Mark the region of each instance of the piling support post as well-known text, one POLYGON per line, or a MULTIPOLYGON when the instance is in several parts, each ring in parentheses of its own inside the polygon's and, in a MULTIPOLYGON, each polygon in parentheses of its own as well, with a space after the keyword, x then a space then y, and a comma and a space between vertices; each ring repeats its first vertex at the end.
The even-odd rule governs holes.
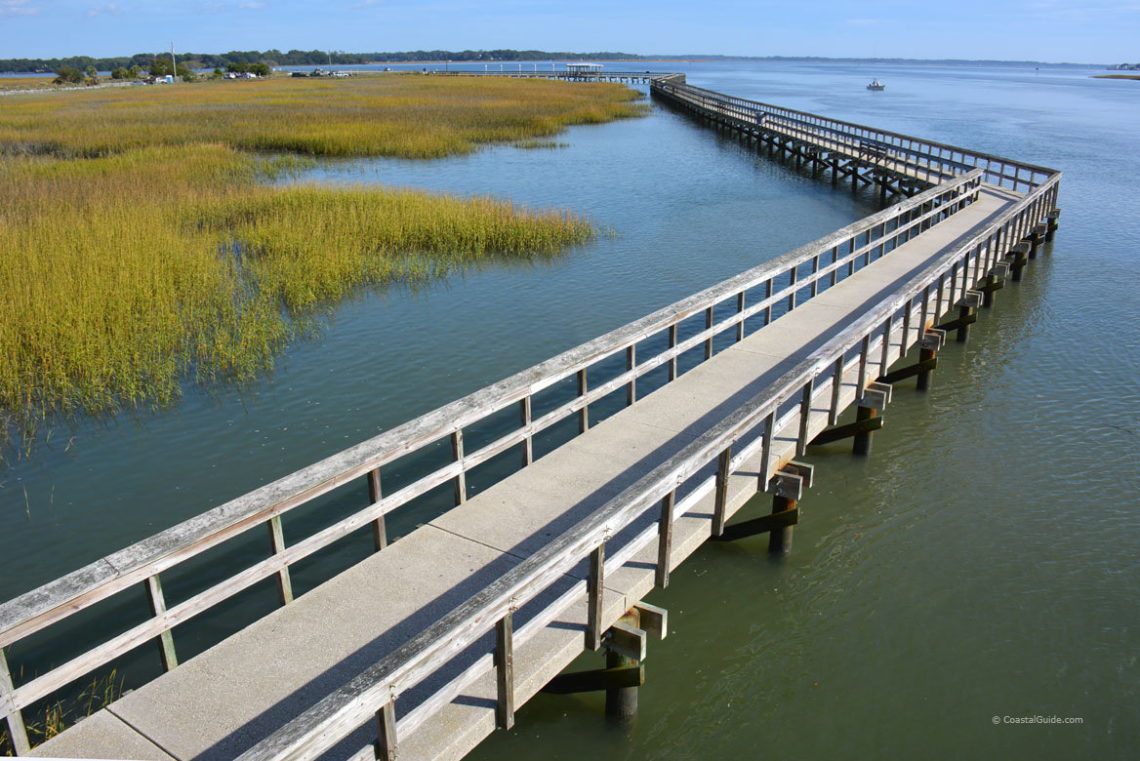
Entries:
MULTIPOLYGON (((922 338, 919 355, 920 363, 932 364, 936 361, 937 353, 945 344, 945 332, 940 330, 928 329, 922 338)), ((922 391, 927 391, 931 388, 933 368, 923 367, 917 374, 916 389, 922 391)))
MULTIPOLYGON (((805 488, 810 487, 812 480, 813 466, 792 461, 786 465, 770 479, 767 490, 773 495, 772 514, 774 516, 798 510, 798 502, 802 497, 805 488)), ((782 555, 790 552, 792 545, 793 525, 783 525, 772 529, 769 533, 769 554, 782 555)))
POLYGON ((1003 262, 999 262, 992 267, 986 277, 985 283, 977 289, 983 293, 982 306, 987 308, 992 307, 995 299, 995 292, 1004 287, 1004 279, 1009 273, 1009 267, 1007 263, 1003 262))
POLYGON ((1045 241, 1050 242, 1054 240, 1055 234, 1058 227, 1058 219, 1061 213, 1060 209, 1056 208, 1047 215, 1047 230, 1045 236, 1045 241))
POLYGON ((976 310, 982 304, 984 297, 981 292, 974 290, 967 290, 958 303, 958 318, 938 325, 939 330, 945 331, 956 330, 956 342, 963 343, 968 340, 970 325, 977 321, 976 310))
MULTIPOLYGON (((646 654, 646 633, 641 627, 641 613, 636 607, 628 611, 605 633, 606 669, 639 669, 646 654)), ((638 687, 634 686, 606 688, 605 712, 607 719, 620 723, 629 723, 636 716, 638 708, 638 687)))
POLYGON ((1031 232, 1025 239, 1029 244, 1028 258, 1031 260, 1036 259, 1038 250, 1044 241, 1047 230, 1047 225, 1042 223, 1034 226, 1031 232))
MULTIPOLYGON (((889 384, 874 382, 865 390, 859 402, 856 413, 856 422, 864 424, 868 421, 877 418, 891 400, 892 388, 889 384)), ((870 454, 872 445, 872 428, 868 425, 866 429, 858 431, 853 437, 853 455, 866 456, 870 454)))
POLYGON ((1023 271, 1028 262, 1029 243, 1021 242, 1013 246, 1009 255, 1012 260, 1011 265, 1011 269, 1012 273, 1011 278, 1013 282, 1021 282, 1023 271))

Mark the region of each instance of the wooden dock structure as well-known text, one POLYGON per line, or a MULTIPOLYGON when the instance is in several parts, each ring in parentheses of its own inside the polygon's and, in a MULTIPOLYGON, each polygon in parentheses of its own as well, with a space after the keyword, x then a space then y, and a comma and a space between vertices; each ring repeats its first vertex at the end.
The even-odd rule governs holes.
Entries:
MULTIPOLYGON (((513 71, 487 71, 483 72, 462 70, 442 71, 437 70, 428 72, 432 75, 453 76, 490 76, 523 79, 549 79, 573 82, 611 82, 631 84, 649 84, 664 75, 647 70, 642 72, 626 71, 544 71, 535 69, 530 71, 523 70, 513 71)), ((683 75, 672 74, 668 76, 683 77, 683 75)))
POLYGON ((910 378, 928 388, 948 333, 961 340, 1007 278, 1016 281, 1057 228, 1059 171, 689 87, 680 77, 663 75, 650 82, 653 94, 856 187, 873 182, 900 196, 897 204, 294 473, 0 605, 0 714, 20 755, 81 758, 277 761, 319 758, 457 760, 498 727, 512 727, 515 709, 539 691, 609 690, 615 715, 631 712, 650 638, 667 634, 667 614, 642 599, 704 542, 768 533, 770 552, 789 552, 801 501, 819 474, 802 459, 812 444, 852 437, 854 451, 866 453, 896 384, 910 378), (24 713, 29 707, 141 646, 154 646, 166 672, 35 749, 28 747, 24 713), (147 615, 44 673, 17 680, 8 656, 26 639, 139 589, 146 593, 147 615), (260 582, 276 583, 281 607, 188 661, 180 659, 175 628, 260 582), (185 599, 167 602, 163 581, 196 557, 262 534, 270 551, 185 599), (305 594, 294 595, 291 567, 363 532, 374 553, 305 594), (289 543, 285 528, 297 509, 333 493, 355 495, 357 510, 289 543), (455 505, 390 543, 385 518, 443 489, 455 505), (388 476, 402 461, 441 452, 443 461, 392 488, 388 476), (606 650, 608 668, 573 676, 560 673, 586 650, 606 650), (470 488, 476 476, 509 459, 514 471, 484 489, 470 488), (744 519, 735 514, 761 494, 771 494, 771 513, 744 519), (566 442, 543 452, 543 435, 569 428, 566 442), (855 421, 841 425, 841 414, 853 406, 855 421), (598 410, 621 407, 600 421, 598 410))

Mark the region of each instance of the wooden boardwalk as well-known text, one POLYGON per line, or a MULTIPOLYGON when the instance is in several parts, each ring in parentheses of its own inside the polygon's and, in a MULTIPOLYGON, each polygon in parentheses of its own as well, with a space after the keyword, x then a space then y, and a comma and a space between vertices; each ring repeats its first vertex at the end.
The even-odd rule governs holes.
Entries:
POLYGON ((648 84, 662 74, 649 71, 638 72, 632 71, 585 71, 581 72, 567 71, 544 71, 535 69, 529 71, 524 69, 516 71, 487 71, 483 72, 458 70, 454 71, 431 71, 431 75, 452 76, 489 76, 530 79, 536 78, 561 80, 572 82, 611 82, 633 84, 648 84))
MULTIPOLYGON (((459 759, 495 728, 512 725, 514 709, 550 682, 585 649, 607 648, 634 664, 644 657, 647 635, 665 636, 664 614, 640 601, 704 541, 768 531, 772 550, 786 551, 812 469, 797 460, 815 438, 835 429, 843 410, 856 405, 863 442, 891 394, 888 382, 913 374, 926 383, 947 329, 964 338, 975 313, 1010 271, 1016 278, 1055 226, 1058 172, 952 148, 955 158, 940 159, 941 146, 887 133, 836 135, 822 122, 796 138, 841 154, 862 141, 910 140, 914 155, 891 168, 917 181, 921 172, 938 172, 937 182, 892 207, 251 493, 0 606, 0 646, 6 647, 141 584, 149 594, 154 616, 35 679, 15 684, 0 657, 0 713, 22 746, 22 709, 150 640, 158 644, 168 672, 29 753, 57 757, 140 759, 296 759, 321 757, 459 759), (277 580, 283 607, 180 665, 172 628, 266 578, 277 580), (274 552, 189 599, 167 607, 160 578, 191 558, 255 530, 267 532, 274 552), (294 600, 289 569, 355 531, 371 531, 376 551, 366 560, 294 600), (292 509, 355 482, 367 496, 353 515, 288 546, 281 527, 292 509), (389 546, 383 517, 443 487, 452 489, 455 505, 389 546), (413 453, 443 447, 451 460, 387 494, 380 473, 413 453), (466 483, 470 471, 514 452, 517 471, 474 495, 466 483), (729 519, 760 491, 773 494, 773 514, 743 522, 729 519), (561 423, 573 423, 579 435, 538 458, 535 444, 561 423), (598 423, 589 414, 616 396, 625 407, 598 423), (970 170, 945 174, 943 160, 960 162, 970 170), (474 434, 491 420, 498 421, 491 436, 474 434)), ((711 104, 703 116, 741 125, 740 107, 711 104)), ((707 92, 665 81, 671 98, 707 98, 707 92)))

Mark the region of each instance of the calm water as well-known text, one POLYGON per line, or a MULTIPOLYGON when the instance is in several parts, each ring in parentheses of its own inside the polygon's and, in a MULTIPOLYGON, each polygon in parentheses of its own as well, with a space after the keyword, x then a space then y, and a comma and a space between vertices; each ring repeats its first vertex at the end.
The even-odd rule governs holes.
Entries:
MULTIPOLYGON (((1139 82, 1087 79, 1089 72, 1006 69, 725 63, 675 65, 696 85, 1062 168, 1062 229, 1020 287, 1000 291, 996 308, 983 313, 968 345, 947 349, 929 395, 900 387, 870 460, 852 459, 839 445, 810 453, 819 467, 789 559, 768 563, 761 540, 701 549, 651 601, 670 609, 673 632, 651 646, 641 716, 629 731, 606 729, 597 697, 541 697, 522 710, 516 731, 495 734, 474 757, 543 758, 899 757, 1134 758, 1140 751, 1140 616, 1137 612, 1140 397, 1134 382, 1140 358, 1131 324, 1138 312, 1133 262, 1140 236, 1134 220, 1139 82), (1081 726, 992 725, 992 716, 1082 717, 1081 726), (884 93, 862 89, 873 76, 888 84, 884 93)), ((49 446, 0 472, 0 517, 5 525, 0 600, 11 597, 129 543, 865 215, 874 203, 774 164, 666 109, 646 119, 569 130, 559 150, 488 149, 470 157, 438 162, 345 162, 314 173, 324 181, 385 183, 502 196, 527 205, 573 208, 613 233, 546 265, 483 268, 411 293, 401 288, 370 292, 336 309, 319 337, 293 345, 272 376, 247 388, 191 389, 177 408, 58 431, 49 446)))

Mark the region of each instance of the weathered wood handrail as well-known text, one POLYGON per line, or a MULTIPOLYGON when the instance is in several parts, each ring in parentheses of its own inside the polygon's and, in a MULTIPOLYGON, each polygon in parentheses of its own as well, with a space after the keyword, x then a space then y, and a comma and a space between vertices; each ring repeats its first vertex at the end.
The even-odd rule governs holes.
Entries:
MULTIPOLYGON (((607 543, 624 529, 664 502, 672 507, 678 488, 760 428, 762 434, 730 460, 738 463, 762 450, 764 456, 760 483, 766 483, 773 432, 792 424, 799 415, 799 449, 806 445, 807 426, 802 417, 816 395, 827 397, 828 387, 857 363, 861 382, 874 351, 887 358, 893 328, 910 324, 915 315, 935 315, 932 298, 953 305, 989 269, 1004 258, 1009 242, 1025 235, 1052 210, 1060 175, 1055 173, 981 232, 946 253, 740 407, 613 499, 413 638, 242 755, 237 761, 302 761, 317 757, 378 716, 384 729, 381 743, 388 757, 395 757, 399 737, 410 724, 423 723, 423 711, 396 722, 395 700, 488 633, 586 558, 591 558, 590 610, 599 609, 604 586, 597 582, 610 566, 618 566, 648 540, 667 535, 659 522, 607 560, 607 543)), ((540 629, 582 588, 580 583, 512 635, 515 648, 540 629)), ((491 657, 489 653, 426 701, 435 709, 454 697, 491 657)), ((670 520, 685 508, 678 503, 677 510, 662 511, 661 521, 670 520)), ((353 758, 375 758, 370 746, 358 752, 353 758)), ((707 493, 713 479, 706 479, 693 493, 707 493)), ((587 631, 587 641, 599 633, 587 631)), ((500 705, 507 698, 500 689, 500 705)))
POLYGON ((0 714, 7 714, 10 725, 21 722, 20 710, 150 640, 160 638, 164 665, 170 669, 178 663, 171 629, 262 580, 277 576, 283 602, 292 599, 289 566, 359 528, 380 523, 377 549, 383 546, 383 516, 448 481, 455 481, 457 502, 465 498, 463 478, 467 471, 520 444, 529 452, 531 437, 573 414, 584 415, 591 403, 625 386, 632 403, 638 378, 666 364, 670 380, 677 376, 677 357, 704 344, 706 358, 711 355, 713 338, 729 330, 742 340, 746 320, 760 315, 766 324, 961 209, 975 197, 981 182, 980 170, 927 191, 564 353, 229 502, 0 605, 0 649, 136 585, 147 585, 154 616, 17 687, 0 669, 0 714), (168 607, 161 594, 161 574, 199 554, 260 526, 269 528, 274 554, 183 601, 168 607), (370 501, 350 517, 286 547, 279 522, 283 514, 358 478, 368 480, 370 501), (391 494, 379 495, 379 468, 446 438, 451 439, 455 460, 391 494), (523 410, 521 426, 474 451, 462 451, 462 430, 515 404, 523 410), (534 420, 530 416, 530 400, 536 393, 578 374, 580 381, 579 396, 534 420), (624 352, 627 370, 600 384, 581 383, 590 367, 624 352), (668 331, 668 345, 653 356, 636 358, 637 344, 668 331), (703 313, 705 328, 681 340, 677 326, 703 313), (717 318, 717 305, 730 312, 717 318))
POLYGON ((885 147, 946 164, 948 169, 954 166, 981 168, 986 171, 984 179, 987 183, 1021 192, 1030 192, 1054 175, 1055 170, 942 143, 790 109, 727 95, 710 90, 676 82, 667 77, 656 77, 651 82, 651 89, 667 93, 675 97, 730 106, 749 113, 760 112, 793 121, 797 124, 814 127, 831 135, 844 135, 855 141, 873 141, 885 147))

